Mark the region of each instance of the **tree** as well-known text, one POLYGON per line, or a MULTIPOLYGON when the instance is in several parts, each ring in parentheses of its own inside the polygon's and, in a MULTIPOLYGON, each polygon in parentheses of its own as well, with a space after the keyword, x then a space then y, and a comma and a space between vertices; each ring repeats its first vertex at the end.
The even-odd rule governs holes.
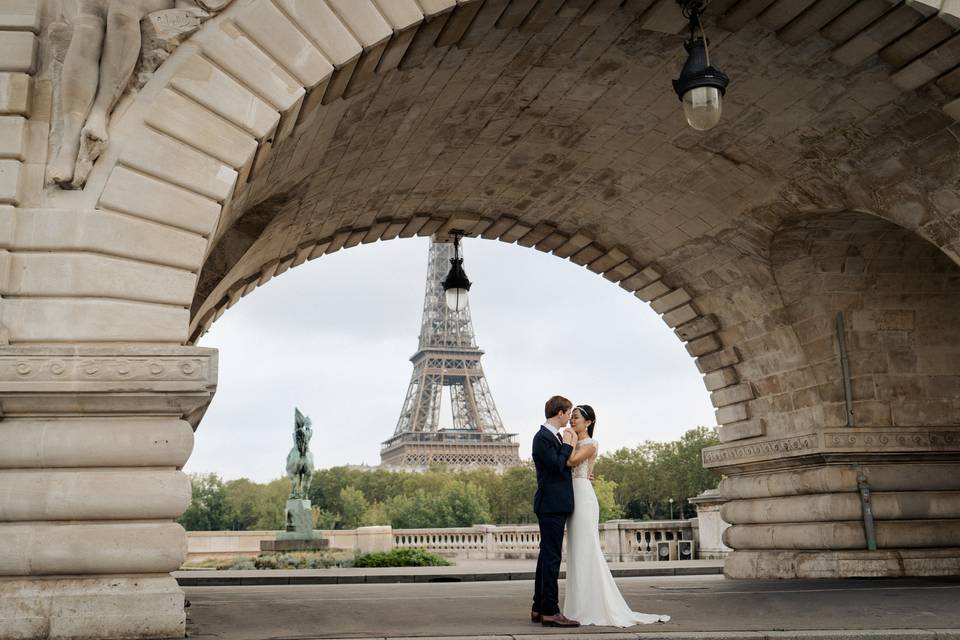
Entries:
POLYGON ((441 524, 437 525, 443 527, 467 527, 477 524, 489 523, 491 519, 489 503, 483 491, 475 485, 458 480, 454 480, 444 488, 439 503, 442 515, 441 524))
POLYGON ((263 486, 246 478, 241 478, 226 482, 224 486, 226 497, 232 513, 232 521, 229 528, 233 530, 247 530, 253 528, 259 517, 258 507, 263 486))
POLYGON ((593 483, 593 487, 596 494, 599 505, 599 522, 623 518, 623 511, 617 503, 615 497, 616 483, 606 480, 600 478, 596 478, 593 483))
POLYGON ((370 504, 362 519, 361 526, 390 525, 390 519, 385 508, 383 503, 379 502, 375 502, 370 504))
POLYGON ((212 531, 229 529, 233 521, 233 516, 222 480, 215 474, 211 473, 206 475, 196 474, 191 475, 192 503, 177 521, 188 531, 212 531))
POLYGON ((360 525, 364 515, 368 509, 369 505, 363 492, 351 486, 347 486, 340 490, 340 500, 341 506, 339 528, 348 529, 354 529, 360 525))

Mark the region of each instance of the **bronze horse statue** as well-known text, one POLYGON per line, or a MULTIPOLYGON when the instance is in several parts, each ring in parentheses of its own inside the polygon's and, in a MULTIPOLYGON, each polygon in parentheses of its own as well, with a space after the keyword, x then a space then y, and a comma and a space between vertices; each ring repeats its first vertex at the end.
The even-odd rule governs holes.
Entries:
POLYGON ((313 458, 309 450, 309 442, 312 436, 311 420, 295 408, 294 445, 287 456, 286 471, 291 480, 291 488, 290 499, 307 499, 307 493, 314 470, 313 458))

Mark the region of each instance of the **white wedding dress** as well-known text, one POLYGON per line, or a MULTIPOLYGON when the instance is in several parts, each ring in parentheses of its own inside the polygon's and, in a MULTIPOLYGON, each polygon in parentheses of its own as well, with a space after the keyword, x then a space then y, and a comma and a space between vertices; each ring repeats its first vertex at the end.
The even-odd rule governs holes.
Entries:
MULTIPOLYGON (((593 455, 573 469, 574 511, 567 522, 566 585, 563 615, 586 625, 626 627, 635 625, 669 621, 670 616, 634 612, 628 606, 615 583, 603 554, 599 537, 599 505, 589 476, 596 458, 596 450, 593 455)), ((597 447, 597 440, 589 438, 580 441, 577 446, 592 444, 597 447)))

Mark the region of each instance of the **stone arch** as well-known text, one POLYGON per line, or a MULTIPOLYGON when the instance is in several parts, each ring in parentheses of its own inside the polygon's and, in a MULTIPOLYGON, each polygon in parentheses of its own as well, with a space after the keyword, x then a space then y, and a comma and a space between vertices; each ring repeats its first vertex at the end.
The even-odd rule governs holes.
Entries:
MULTIPOLYGON (((870 575, 886 567, 895 575, 911 575, 921 570, 925 546, 955 547, 960 541, 955 534, 960 508, 953 479, 938 485, 936 478, 953 478, 956 470, 948 453, 960 445, 960 347, 943 337, 960 320, 960 268, 948 254, 916 232, 869 213, 853 211, 808 212, 783 223, 770 239, 771 266, 784 303, 783 321, 800 345, 806 360, 799 372, 807 383, 789 394, 793 402, 818 407, 818 422, 794 437, 752 444, 737 444, 704 451, 704 462, 753 469, 766 452, 778 452, 780 459, 773 472, 730 476, 721 483, 721 492, 730 500, 721 511, 731 525, 723 539, 736 550, 724 570, 730 576, 813 577, 825 575, 870 575), (859 489, 870 487, 877 551, 864 553, 867 542, 859 489), (849 421, 837 323, 843 325, 848 363, 851 414, 849 421), (802 469, 803 458, 819 458, 829 463, 817 469, 802 469), (830 551, 810 553, 813 548, 830 551)), ((936 552, 935 570, 951 573, 957 570, 957 552, 943 549, 936 552)))
MULTIPOLYGON (((683 26, 672 0, 430 0, 237 0, 173 53, 139 94, 121 104, 110 126, 112 143, 96 164, 83 192, 45 191, 41 186, 51 90, 37 63, 40 3, 24 0, 13 15, 0 11, 0 82, 0 317, 9 346, 0 356, 4 437, 19 446, 2 448, 4 471, 38 465, 60 478, 110 469, 122 481, 98 485, 116 492, 160 466, 174 485, 196 426, 216 384, 216 353, 189 347, 192 306, 198 329, 233 297, 309 255, 393 233, 421 233, 463 215, 479 232, 537 244, 559 235, 587 265, 627 257, 607 270, 627 281, 654 264, 663 287, 656 300, 689 296, 709 332, 690 337, 714 400, 725 443, 704 453, 704 462, 747 484, 788 486, 790 491, 852 494, 850 469, 833 485, 785 477, 776 469, 805 466, 815 477, 836 462, 957 460, 958 446, 948 427, 884 427, 903 450, 878 453, 863 429, 841 433, 824 425, 829 403, 798 406, 793 395, 818 384, 774 273, 769 245, 779 227, 805 210, 873 210, 927 238, 956 260, 959 250, 956 123, 960 110, 953 4, 924 2, 766 2, 715 0, 710 5, 716 52, 735 83, 726 101, 724 125, 707 135, 687 131, 667 82, 675 72, 683 26), (215 293, 196 300, 198 279, 209 267, 215 293), (45 438, 50 432, 98 437, 45 438), (76 441, 68 454, 50 446, 76 441)), ((135 636, 149 620, 159 634, 183 634, 182 595, 167 573, 182 557, 183 535, 167 521, 173 502, 147 504, 135 525, 73 500, 69 512, 21 511, 0 540, 7 589, 29 591, 39 613, 16 624, 49 626, 59 598, 72 598, 78 584, 91 597, 90 621, 66 621, 104 636, 135 636), (93 622, 134 592, 144 605, 102 629, 93 622), (80 537, 90 546, 82 564, 45 553, 80 537), (45 582, 44 598, 35 597, 37 577, 84 574, 87 578, 45 582), (70 527, 50 523, 72 516, 70 527)), ((818 575, 916 573, 958 570, 956 546, 951 540, 926 538, 936 549, 890 552, 881 566, 837 555, 826 541, 809 551, 818 575)), ((775 575, 780 552, 766 547, 737 565, 736 575, 775 575)), ((957 490, 914 473, 917 488, 957 490)))
POLYGON ((683 287, 672 287, 655 264, 642 265, 619 247, 607 249, 594 240, 587 230, 582 229, 567 233, 547 223, 533 226, 508 216, 497 219, 462 216, 443 217, 422 215, 409 220, 378 220, 372 227, 340 228, 331 236, 299 246, 295 252, 261 263, 256 252, 251 253, 254 259, 241 261, 208 291, 199 291, 195 298, 191 326, 191 341, 196 341, 224 312, 258 287, 264 285, 275 277, 310 260, 361 244, 415 236, 443 235, 454 229, 463 230, 468 236, 500 241, 538 250, 578 264, 620 287, 651 307, 685 344, 688 354, 695 359, 700 372, 708 375, 705 381, 708 391, 715 392, 714 402, 717 407, 730 407, 724 411, 742 411, 738 405, 748 398, 743 386, 737 393, 720 391, 734 384, 736 376, 728 366, 736 362, 736 351, 725 348, 719 336, 720 326, 715 315, 701 312, 689 293, 683 287))

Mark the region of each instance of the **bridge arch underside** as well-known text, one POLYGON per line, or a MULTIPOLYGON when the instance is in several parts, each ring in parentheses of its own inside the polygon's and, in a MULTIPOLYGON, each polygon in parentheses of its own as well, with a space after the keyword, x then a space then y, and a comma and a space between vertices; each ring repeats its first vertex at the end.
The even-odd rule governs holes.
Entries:
MULTIPOLYGON (((855 0, 838 16, 834 0, 770 3, 712 2, 708 26, 717 63, 733 78, 720 127, 704 134, 687 129, 669 83, 680 65, 683 22, 670 13, 673 1, 463 1, 452 10, 378 32, 316 18, 320 0, 237 0, 175 51, 140 92, 124 99, 110 123, 110 142, 81 191, 30 190, 38 143, 25 151, 23 189, 1 203, 0 321, 10 344, 0 354, 0 488, 0 634, 158 637, 183 634, 182 594, 169 575, 185 558, 185 535, 174 521, 190 500, 182 468, 216 384, 216 352, 192 346, 217 317, 253 289, 308 260, 362 243, 455 230, 547 251, 584 266, 650 304, 686 345, 716 406, 722 444, 703 452, 704 464, 724 472, 729 574, 736 577, 960 574, 960 305, 960 149, 952 46, 930 49, 926 38, 952 38, 955 23, 921 11, 929 4, 855 0), (864 519, 859 490, 869 487, 873 500, 873 535, 864 519), (840 356, 836 314, 842 314, 846 359, 840 356)), ((49 115, 37 106, 30 123, 42 130, 49 115)), ((50 95, 41 73, 36 96, 50 95)))

